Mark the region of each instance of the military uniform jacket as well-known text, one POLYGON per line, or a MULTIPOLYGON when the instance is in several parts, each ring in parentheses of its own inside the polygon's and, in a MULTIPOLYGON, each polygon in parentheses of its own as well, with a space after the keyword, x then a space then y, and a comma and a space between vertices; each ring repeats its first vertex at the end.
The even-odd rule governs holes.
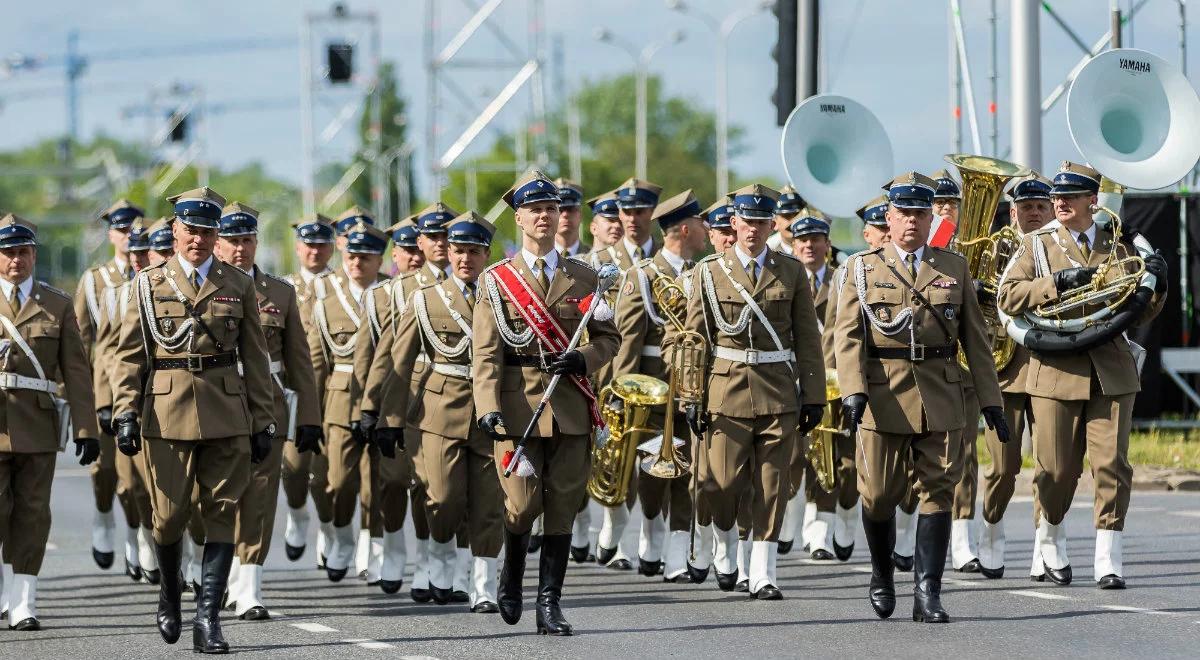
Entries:
POLYGON ((428 373, 426 355, 418 355, 410 372, 396 377, 392 357, 392 351, 399 322, 410 310, 412 294, 419 287, 418 282, 426 277, 418 273, 404 273, 379 286, 387 291, 372 290, 375 295, 375 307, 379 315, 380 331, 374 343, 369 346, 356 346, 355 367, 356 375, 362 373, 360 361, 369 361, 359 403, 359 410, 370 410, 380 413, 381 427, 388 428, 414 427, 416 421, 410 404, 408 413, 386 418, 383 413, 384 403, 392 387, 401 387, 409 389, 410 401, 416 400, 424 376, 428 373))
MULTIPOLYGON (((70 403, 75 438, 99 438, 91 379, 84 346, 76 321, 70 296, 64 292, 34 280, 29 298, 15 314, 7 300, 0 300, 0 313, 11 321, 40 363, 45 379, 58 382, 60 395, 70 403)), ((49 393, 32 389, 11 388, 0 391, 0 452, 17 453, 55 452, 59 450, 56 407, 49 393)), ((33 364, 4 328, 0 328, 0 336, 9 345, 0 364, 0 371, 28 378, 41 378, 33 364)))
POLYGON ((162 264, 140 270, 130 289, 115 355, 114 374, 114 417, 130 412, 138 413, 144 438, 178 440, 207 440, 249 435, 264 430, 274 423, 274 384, 270 376, 268 351, 261 323, 254 280, 236 267, 213 257, 207 277, 196 292, 182 268, 179 255, 162 264), (151 360, 197 356, 213 356, 235 351, 243 374, 235 364, 197 370, 156 368, 151 360))
POLYGON ((668 277, 674 280, 679 276, 660 251, 651 259, 645 259, 636 267, 626 271, 617 299, 614 319, 621 337, 621 345, 611 365, 613 377, 629 374, 643 374, 666 380, 668 371, 662 355, 663 338, 669 323, 658 308, 652 295, 654 280, 659 277, 668 277))
POLYGON ((826 268, 827 277, 818 294, 819 299, 824 292, 824 301, 818 312, 818 316, 823 319, 823 324, 821 341, 826 369, 836 369, 836 349, 834 342, 836 335, 836 322, 839 294, 847 272, 845 266, 839 266, 835 269, 826 268))
POLYGON ((87 355, 95 378, 96 409, 112 406, 111 385, 98 380, 110 371, 113 350, 116 344, 115 330, 118 325, 117 293, 121 286, 132 277, 132 267, 128 261, 122 266, 114 257, 106 262, 88 269, 80 279, 74 299, 74 309, 87 355))
POLYGON ((700 332, 708 339, 711 351, 718 346, 741 351, 792 351, 796 357, 794 362, 775 362, 753 365, 712 355, 709 361, 707 411, 727 417, 749 418, 797 411, 800 404, 825 404, 824 365, 816 314, 803 265, 793 258, 769 249, 756 286, 752 284, 736 253, 736 245, 724 252, 706 257, 692 271, 686 325, 689 330, 700 332), (738 286, 749 292, 781 342, 778 348, 768 331, 740 294, 738 286))
POLYGON ((835 344, 839 386, 843 398, 856 393, 867 394, 869 401, 862 426, 885 433, 908 434, 957 430, 965 427, 963 372, 955 355, 914 362, 906 358, 882 358, 871 355, 873 347, 909 350, 910 343, 934 347, 959 345, 966 355, 981 408, 1002 405, 983 317, 974 292, 966 260, 956 252, 925 246, 914 287, 935 307, 933 311, 916 300, 904 265, 892 243, 883 247, 858 253, 846 263, 847 276, 838 297, 835 344), (888 335, 868 319, 860 303, 859 275, 863 299, 880 324, 898 324, 898 328, 888 335), (938 313, 950 336, 933 315, 938 313), (911 315, 911 323, 899 323, 907 315, 911 315))
MULTIPOLYGON (((312 283, 313 300, 312 305, 313 315, 308 327, 308 344, 318 392, 324 392, 323 411, 324 423, 349 428, 355 406, 351 396, 351 388, 354 375, 354 355, 359 329, 365 322, 365 306, 352 296, 349 277, 341 269, 321 276, 312 283)), ((379 276, 377 282, 385 280, 386 276, 379 276)))
MULTIPOLYGON (((1114 248, 1122 259, 1134 251, 1123 244, 1114 244, 1112 231, 1097 226, 1095 242, 1089 258, 1085 260, 1075 240, 1067 228, 1056 224, 1024 236, 1020 249, 1008 266, 999 285, 998 304, 1005 313, 1015 316, 1040 305, 1059 300, 1052 273, 1076 266, 1099 266, 1114 248), (1039 243, 1045 248, 1049 272, 1038 275, 1035 265, 1034 243, 1039 243)), ((1025 384, 1030 395, 1061 400, 1086 400, 1091 398, 1091 377, 1095 374, 1105 395, 1116 396, 1140 392, 1140 379, 1128 340, 1122 335, 1085 353, 1075 352, 1031 354, 1025 384)), ((1139 323, 1143 324, 1153 319, 1162 309, 1166 295, 1155 295, 1139 323)), ((1096 311, 1095 306, 1078 310, 1079 316, 1096 311)))
MULTIPOLYGON (((587 257, 593 268, 597 269, 605 263, 616 263, 623 274, 636 264, 626 248, 624 241, 620 240, 615 245, 598 248, 594 250, 587 257)), ((652 236, 650 255, 644 255, 648 258, 657 254, 662 249, 662 241, 656 236, 652 236)))
POLYGON ((409 308, 399 320, 391 355, 394 382, 400 382, 413 373, 423 355, 429 360, 429 373, 416 388, 397 387, 388 390, 388 397, 384 402, 383 415, 391 420, 407 416, 420 430, 452 438, 467 439, 475 422, 471 377, 471 355, 473 308, 454 280, 448 279, 420 289, 413 294, 409 308))
POLYGON ((284 437, 289 414, 283 388, 296 392, 296 425, 320 426, 320 403, 309 355, 305 328, 302 323, 298 300, 295 290, 289 282, 255 267, 253 276, 259 315, 270 359, 270 370, 274 381, 274 417, 277 422, 277 437, 284 437))
MULTIPOLYGON (((298 272, 283 276, 287 283, 291 284, 295 292, 299 312, 306 331, 307 332, 308 324, 312 317, 312 299, 313 295, 312 290, 311 280, 307 281, 301 273, 298 272)), ((332 272, 330 268, 326 267, 322 272, 312 279, 314 280, 321 275, 332 272)))
MULTIPOLYGON (((473 314, 473 374, 476 416, 480 418, 492 412, 502 412, 508 434, 519 435, 524 431, 552 376, 536 367, 506 364, 506 356, 522 356, 535 359, 540 355, 538 341, 535 337, 522 347, 515 347, 506 342, 498 323, 506 324, 502 332, 521 334, 529 330, 515 306, 498 291, 493 291, 493 269, 510 261, 535 291, 541 290, 523 257, 519 256, 491 266, 480 275, 478 299, 473 314)), ((560 258, 548 291, 543 299, 569 337, 574 333, 584 315, 578 304, 596 289, 597 273, 582 261, 560 258)), ((534 433, 536 437, 551 438, 556 423, 561 433, 571 435, 591 434, 592 429, 587 400, 575 385, 564 378, 551 397, 534 433)), ((617 351, 620 339, 612 321, 600 321, 593 316, 586 327, 589 343, 578 347, 585 360, 588 374, 592 374, 611 361, 617 351)))

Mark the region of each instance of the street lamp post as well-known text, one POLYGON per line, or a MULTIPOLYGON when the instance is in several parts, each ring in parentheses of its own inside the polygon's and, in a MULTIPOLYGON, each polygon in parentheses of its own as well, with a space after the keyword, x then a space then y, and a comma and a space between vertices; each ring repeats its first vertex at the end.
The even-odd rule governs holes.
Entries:
POLYGON ((719 21, 711 15, 691 7, 683 0, 666 0, 667 7, 681 13, 688 13, 700 20, 717 36, 716 60, 717 94, 716 158, 716 194, 721 195, 729 190, 728 144, 728 86, 727 53, 729 36, 738 24, 751 17, 770 8, 773 4, 773 0, 762 0, 755 5, 731 13, 719 21))
POLYGON ((597 40, 617 47, 629 54, 634 61, 636 69, 636 107, 635 111, 636 133, 636 150, 635 177, 645 180, 647 176, 647 93, 649 65, 654 55, 665 46, 682 42, 685 37, 684 31, 675 30, 667 38, 650 43, 639 52, 634 44, 618 37, 611 31, 605 28, 599 28, 596 32, 597 40))

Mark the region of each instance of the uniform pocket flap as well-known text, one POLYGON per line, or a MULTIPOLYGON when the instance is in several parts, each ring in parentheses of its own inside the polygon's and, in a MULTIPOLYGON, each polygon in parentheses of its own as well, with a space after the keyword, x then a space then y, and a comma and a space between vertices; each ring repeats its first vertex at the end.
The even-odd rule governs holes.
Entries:
POLYGON ((873 287, 868 289, 866 297, 868 304, 900 304, 902 301, 902 295, 899 289, 878 287, 873 287))
POLYGON ((48 323, 41 323, 28 326, 27 334, 31 338, 39 337, 56 338, 60 336, 60 326, 48 323))
POLYGON ((154 372, 151 383, 151 393, 156 395, 169 393, 172 388, 172 372, 164 370, 154 372))
POLYGON ((352 374, 345 372, 335 371, 329 375, 327 383, 327 390, 348 391, 351 377, 352 374))
POLYGON ((927 291, 925 295, 927 296, 932 304, 962 304, 962 290, 957 287, 953 289, 935 288, 927 291))
POLYGON ((154 309, 156 317, 182 317, 187 315, 185 307, 182 303, 175 301, 154 302, 154 309))
POLYGON ((962 371, 960 365, 959 367, 956 360, 954 364, 949 364, 945 366, 946 382, 961 382, 962 378, 962 371))
POLYGON ((888 382, 888 377, 885 368, 881 362, 874 360, 869 360, 867 363, 866 378, 868 383, 884 384, 888 382))
POLYGON ((424 386, 425 390, 431 393, 440 394, 444 387, 446 380, 446 376, 437 372, 432 372, 425 381, 424 386))
POLYGON ((244 382, 241 377, 233 375, 224 375, 224 389, 227 394, 241 394, 245 392, 244 382))
POLYGON ((228 303, 213 301, 209 308, 212 315, 216 317, 243 317, 243 310, 241 306, 228 303))

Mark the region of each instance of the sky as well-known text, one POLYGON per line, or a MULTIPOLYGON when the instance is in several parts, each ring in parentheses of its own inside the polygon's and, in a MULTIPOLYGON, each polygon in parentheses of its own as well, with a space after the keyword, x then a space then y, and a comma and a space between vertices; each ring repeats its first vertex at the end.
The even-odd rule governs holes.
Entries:
MULTIPOLYGON (((60 57, 70 29, 78 29, 81 53, 148 52, 133 59, 91 61, 82 82, 81 131, 84 138, 100 133, 144 141, 151 130, 147 119, 127 112, 175 81, 199 85, 209 103, 231 107, 262 104, 265 109, 210 114, 205 129, 207 159, 225 168, 259 161, 274 175, 296 183, 302 178, 301 57, 296 46, 226 52, 204 46, 213 42, 272 43, 298 37, 305 12, 328 13, 331 2, 280 0, 213 0, 200 4, 178 0, 134 0, 108 3, 62 0, 42 3, 10 3, 0 26, 0 53, 60 57)), ((944 166, 942 155, 951 151, 948 3, 940 0, 826 0, 821 3, 822 91, 857 99, 879 117, 893 144, 895 171, 932 171, 944 166)), ((667 91, 711 111, 715 106, 715 37, 700 19, 668 9, 662 0, 544 0, 546 54, 557 36, 563 44, 561 60, 547 57, 547 100, 554 105, 563 97, 556 81, 570 86, 631 71, 631 56, 594 38, 596 28, 605 27, 634 43, 647 44, 677 29, 685 32, 684 42, 662 48, 650 63, 651 72, 662 77, 667 91)), ((770 52, 776 40, 776 21, 768 10, 740 23, 729 41, 730 121, 746 129, 746 151, 731 163, 736 172, 784 179, 772 95, 777 71, 770 52)), ((425 0, 351 0, 351 11, 375 10, 380 19, 383 58, 398 64, 419 163, 426 163, 425 127, 428 78, 424 62, 425 0)), ((49 65, 39 70, 0 75, 0 149, 11 149, 63 133, 66 122, 63 68, 49 65)), ((1010 82, 1008 39, 1009 0, 962 0, 965 35, 984 153, 991 155, 989 6, 996 5, 998 142, 1001 155, 1008 149, 1010 82)), ((1125 35, 1125 45, 1149 50, 1175 64, 1179 61, 1179 11, 1175 0, 1147 0, 1125 35)), ((1041 85, 1043 97, 1064 79, 1083 53, 1044 11, 1041 15, 1041 85)), ((1088 45, 1108 29, 1108 0, 1055 0, 1050 3, 1088 45)), ((1043 169, 1051 171, 1062 159, 1080 159, 1068 135, 1062 102, 1044 117, 1043 169)), ((497 22, 517 47, 528 48, 529 0, 507 0, 496 13, 497 22)), ((477 103, 500 89, 507 72, 461 74, 458 87, 477 103)), ((439 49, 466 19, 468 0, 435 0, 439 13, 439 49)), ((443 90, 444 105, 437 115, 445 136, 458 133, 473 113, 443 90)), ((718 18, 755 4, 755 0, 688 0, 688 6, 718 18)), ((503 52, 496 38, 482 31, 461 52, 463 58, 494 58, 503 52)), ((530 107, 529 96, 518 96, 499 117, 498 130, 522 120, 530 107)), ((1200 41, 1191 47, 1189 68, 1197 71, 1200 41)), ((964 151, 974 150, 964 116, 964 151)), ((491 142, 486 131, 473 147, 485 147, 491 142)), ((337 143, 324 153, 336 156, 337 143)))

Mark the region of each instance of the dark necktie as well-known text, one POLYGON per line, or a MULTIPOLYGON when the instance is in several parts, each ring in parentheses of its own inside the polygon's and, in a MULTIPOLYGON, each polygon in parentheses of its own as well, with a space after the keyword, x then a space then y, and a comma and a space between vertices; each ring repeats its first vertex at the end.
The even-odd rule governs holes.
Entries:
POLYGON ((540 257, 535 260, 534 266, 535 272, 535 280, 542 289, 544 293, 548 291, 549 284, 546 273, 546 261, 540 257))
POLYGON ((1078 240, 1078 244, 1084 259, 1085 265, 1090 259, 1090 242, 1087 234, 1080 233, 1078 240))
POLYGON ((758 276, 758 269, 759 265, 757 260, 752 259, 747 263, 748 270, 748 274, 750 281, 753 286, 757 286, 758 276))
POLYGON ((905 259, 907 264, 910 277, 913 283, 915 283, 917 275, 916 254, 906 254, 905 259))

